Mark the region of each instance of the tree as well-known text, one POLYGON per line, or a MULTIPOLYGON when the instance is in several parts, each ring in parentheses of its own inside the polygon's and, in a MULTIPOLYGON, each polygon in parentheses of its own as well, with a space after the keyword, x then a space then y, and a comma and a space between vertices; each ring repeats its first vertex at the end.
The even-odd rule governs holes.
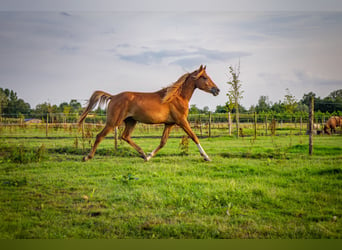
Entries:
POLYGON ((217 105, 215 111, 215 113, 227 113, 228 108, 227 105, 226 103, 226 105, 222 106, 224 105, 217 105))
POLYGON ((286 88, 286 92, 287 92, 284 98, 284 103, 286 112, 290 113, 294 113, 298 105, 297 101, 296 100, 295 96, 292 95, 288 88, 286 88))
POLYGON ((316 94, 312 92, 310 92, 308 93, 303 95, 302 100, 301 98, 300 102, 308 106, 310 105, 311 97, 315 97, 313 98, 316 99, 316 94))
POLYGON ((202 113, 206 114, 210 113, 208 112, 210 111, 208 106, 204 106, 202 112, 202 113))
POLYGON ((328 98, 332 101, 332 112, 341 111, 342 109, 342 89, 341 89, 334 91, 329 94, 325 99, 328 98))
POLYGON ((338 89, 340 90, 336 90, 332 92, 328 95, 328 98, 330 98, 335 102, 342 102, 342 89, 338 89))
POLYGON ((307 104, 302 103, 298 103, 297 110, 298 111, 302 113, 308 113, 309 111, 309 106, 305 105, 307 104))
POLYGON ((30 105, 27 103, 22 99, 19 99, 17 100, 15 106, 16 104, 15 114, 26 114, 30 113, 30 105))
POLYGON ((322 100, 321 101, 320 97, 316 97, 316 94, 312 92, 310 92, 308 93, 303 95, 302 99, 299 101, 299 105, 301 104, 306 106, 309 107, 310 105, 311 100, 312 96, 314 99, 314 103, 315 103, 314 107, 314 111, 317 111, 323 108, 324 110, 325 108, 321 105, 323 105, 322 100))
POLYGON ((199 114, 200 112, 199 108, 197 108, 196 104, 191 104, 193 105, 190 105, 189 113, 192 114, 199 114))
POLYGON ((8 104, 6 108, 6 111, 5 112, 10 115, 15 115, 16 113, 16 103, 18 99, 17 94, 17 93, 12 90, 10 90, 8 97, 8 104))
POLYGON ((8 103, 8 99, 6 95, 4 90, 1 87, 0 90, 0 117, 1 115, 6 107, 7 107, 8 103))
POLYGON ((53 113, 57 112, 58 108, 56 105, 53 105, 53 107, 50 103, 44 102, 44 103, 36 105, 36 107, 35 111, 36 115, 43 116, 41 117, 46 117, 47 114, 49 114, 51 118, 52 113, 53 113))
POLYGON ((71 108, 71 112, 74 113, 78 113, 82 108, 81 104, 79 102, 78 103, 76 99, 72 99, 69 104, 71 108))
POLYGON ((251 105, 248 111, 249 113, 253 113, 256 112, 256 107, 253 105, 251 105))
POLYGON ((70 113, 71 107, 69 105, 65 105, 67 106, 64 106, 63 111, 64 116, 66 120, 67 120, 70 113))
POLYGON ((30 105, 27 103, 22 99, 18 99, 17 93, 12 90, 0 88, 0 113, 4 113, 4 114, 17 116, 20 114, 26 114, 30 112, 30 105))
POLYGON ((203 109, 198 108, 195 104, 191 104, 193 105, 190 105, 189 113, 192 114, 205 114, 209 113, 209 108, 208 106, 204 106, 203 109))
POLYGON ((48 114, 48 106, 51 104, 49 104, 47 102, 40 104, 36 105, 35 112, 36 115, 43 116, 43 117, 46 116, 47 112, 48 114))
POLYGON ((267 96, 260 96, 258 102, 258 103, 255 108, 255 111, 259 113, 262 112, 268 112, 270 110, 271 106, 269 99, 269 97, 267 96))
POLYGON ((229 70, 230 76, 229 74, 230 81, 226 82, 230 87, 227 94, 228 98, 228 107, 230 111, 234 109, 235 109, 236 115, 237 136, 239 137, 239 102, 243 97, 242 95, 244 91, 242 89, 241 81, 239 80, 240 72, 240 63, 234 68, 231 66, 229 66, 229 70))
POLYGON ((275 113, 281 113, 285 112, 285 107, 284 103, 281 102, 281 101, 277 101, 279 102, 274 103, 271 108, 271 112, 272 111, 275 113))
POLYGON ((330 113, 337 112, 342 110, 342 89, 338 90, 336 90, 331 92, 328 96, 322 99, 320 97, 316 97, 316 94, 312 92, 307 93, 309 94, 304 94, 302 99, 299 102, 308 106, 312 96, 314 99, 314 103, 315 103, 314 107, 314 111, 316 112, 320 111, 324 113, 328 112, 330 113))
POLYGON ((62 102, 58 107, 58 109, 60 113, 64 113, 64 111, 65 107, 69 107, 69 104, 66 102, 62 102))

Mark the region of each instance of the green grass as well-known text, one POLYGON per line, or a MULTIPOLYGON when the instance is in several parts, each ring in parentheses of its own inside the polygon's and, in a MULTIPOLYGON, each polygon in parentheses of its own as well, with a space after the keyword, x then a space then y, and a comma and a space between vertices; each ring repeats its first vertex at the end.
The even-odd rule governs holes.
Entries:
MULTIPOLYGON (((342 136, 315 136, 314 141, 314 156, 308 156, 308 138, 304 136, 246 138, 235 139, 230 137, 202 138, 201 143, 213 162, 204 162, 199 154, 196 146, 190 141, 188 155, 184 155, 179 145, 182 138, 170 138, 166 146, 153 158, 148 162, 144 162, 133 149, 123 142, 119 142, 119 150, 115 153, 113 139, 106 139, 100 145, 94 159, 87 162, 81 162, 82 156, 87 153, 90 147, 89 142, 79 140, 76 148, 75 133, 68 137, 49 139, 38 133, 32 138, 26 130, 26 138, 20 139, 20 134, 14 138, 2 134, 0 149, 0 239, 15 239, 38 238, 42 239, 89 238, 263 238, 283 239, 294 238, 342 238, 342 136)), ((153 151, 160 139, 151 138, 136 138, 135 141, 147 152, 153 151)))

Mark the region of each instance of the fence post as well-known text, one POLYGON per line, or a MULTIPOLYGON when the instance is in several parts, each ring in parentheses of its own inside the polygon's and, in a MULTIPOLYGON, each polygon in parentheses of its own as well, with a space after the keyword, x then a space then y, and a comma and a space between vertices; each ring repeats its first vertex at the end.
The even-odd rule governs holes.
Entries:
POLYGON ((209 110, 209 139, 211 136, 211 113, 209 110))
POLYGON ((239 139, 240 130, 239 127, 239 112, 237 111, 235 115, 236 119, 237 134, 237 139, 239 139))
POLYGON ((302 116, 300 116, 300 135, 302 135, 302 116))
POLYGON ((82 139, 83 141, 85 137, 84 130, 84 125, 85 121, 83 121, 82 124, 82 139))
POLYGON ((49 116, 48 118, 48 114, 47 112, 46 121, 46 138, 48 135, 48 122, 49 116))
POLYGON ((201 138, 203 136, 202 129, 202 125, 201 116, 199 113, 199 120, 200 132, 201 138))
POLYGON ((267 115, 265 115, 265 133, 267 137, 267 131, 268 133, 267 128, 267 115))
POLYGON ((232 113, 228 112, 228 120, 229 132, 229 136, 231 136, 232 125, 231 114, 232 113))
POLYGON ((314 120, 314 99, 315 98, 311 97, 310 105, 309 116, 309 155, 311 156, 313 153, 313 136, 314 120))
POLYGON ((255 111, 254 113, 254 136, 255 140, 257 136, 257 116, 255 111))

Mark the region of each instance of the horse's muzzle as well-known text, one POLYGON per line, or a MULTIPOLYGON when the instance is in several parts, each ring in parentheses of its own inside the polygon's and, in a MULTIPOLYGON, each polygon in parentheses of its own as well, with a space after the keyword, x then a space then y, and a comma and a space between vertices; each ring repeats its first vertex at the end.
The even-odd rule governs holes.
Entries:
POLYGON ((212 89, 210 90, 213 95, 216 96, 218 95, 220 91, 217 87, 212 87, 214 88, 210 88, 212 89))

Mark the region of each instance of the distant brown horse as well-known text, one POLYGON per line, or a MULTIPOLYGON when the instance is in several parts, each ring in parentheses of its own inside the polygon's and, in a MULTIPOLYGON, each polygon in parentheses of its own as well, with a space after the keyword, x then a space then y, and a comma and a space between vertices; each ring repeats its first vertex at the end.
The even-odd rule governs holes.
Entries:
POLYGON ((335 133, 336 131, 336 127, 341 127, 342 125, 342 117, 337 116, 334 116, 330 117, 324 126, 324 131, 325 133, 330 135, 331 133, 335 133))
POLYGON ((96 136, 96 140, 89 154, 83 158, 84 161, 93 158, 98 145, 106 135, 123 122, 125 123, 125 128, 122 134, 122 139, 129 143, 141 156, 146 162, 150 159, 165 145, 172 127, 176 125, 180 126, 196 144, 205 161, 210 161, 210 159, 201 146, 197 136, 192 130, 187 120, 189 105, 189 101, 192 96, 195 89, 197 88, 217 96, 220 90, 206 73, 206 68, 201 65, 199 69, 191 73, 187 73, 182 76, 173 84, 156 92, 151 93, 125 92, 115 95, 111 95, 102 91, 95 91, 91 97, 87 106, 79 120, 79 125, 83 122, 89 112, 96 107, 97 104, 103 104, 108 102, 106 127, 96 136), (165 126, 161 140, 160 145, 148 155, 136 144, 132 140, 130 136, 137 122, 152 124, 165 124, 165 126))

